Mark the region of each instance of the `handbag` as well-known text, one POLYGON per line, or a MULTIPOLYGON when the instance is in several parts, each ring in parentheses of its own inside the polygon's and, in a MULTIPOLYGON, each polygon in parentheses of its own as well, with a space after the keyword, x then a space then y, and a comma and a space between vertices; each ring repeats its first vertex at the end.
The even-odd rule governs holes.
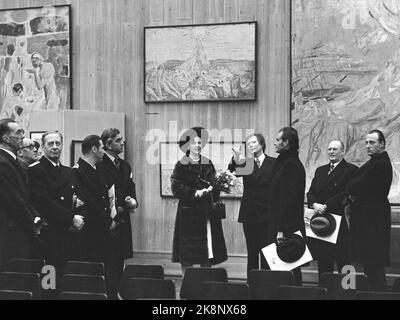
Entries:
POLYGON ((226 208, 225 204, 221 201, 220 200, 216 202, 212 202, 211 211, 211 216, 214 218, 224 220, 222 219, 226 219, 226 208))

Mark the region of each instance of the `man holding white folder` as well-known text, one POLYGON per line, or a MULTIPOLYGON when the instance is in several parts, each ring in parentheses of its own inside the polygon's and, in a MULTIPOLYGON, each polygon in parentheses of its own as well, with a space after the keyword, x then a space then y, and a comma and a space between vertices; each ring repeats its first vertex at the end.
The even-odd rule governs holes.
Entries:
MULTIPOLYGON (((334 214, 344 216, 344 206, 342 203, 345 196, 345 187, 350 178, 358 168, 354 165, 349 163, 344 159, 345 150, 343 141, 335 140, 330 142, 328 148, 329 164, 317 168, 316 172, 307 196, 308 204, 309 208, 314 210, 314 214, 334 214)), ((348 227, 346 223, 346 219, 342 219, 340 226, 338 238, 336 245, 325 241, 312 238, 308 238, 308 244, 313 256, 318 262, 319 278, 324 273, 332 273, 334 270, 334 264, 337 263, 339 274, 344 266, 350 264, 349 250, 350 248, 348 227)))

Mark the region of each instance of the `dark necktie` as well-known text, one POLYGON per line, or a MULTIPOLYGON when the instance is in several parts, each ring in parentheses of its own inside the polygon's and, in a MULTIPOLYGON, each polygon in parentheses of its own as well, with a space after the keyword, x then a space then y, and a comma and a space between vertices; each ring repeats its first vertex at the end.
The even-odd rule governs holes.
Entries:
POLYGON ((330 167, 328 174, 329 175, 332 173, 335 168, 334 164, 332 163, 331 162, 330 167))
POLYGON ((258 158, 256 159, 255 160, 256 163, 258 168, 262 167, 261 166, 261 163, 259 159, 258 158))
POLYGON ((114 163, 117 169, 119 170, 120 169, 120 165, 121 163, 119 158, 117 156, 114 160, 114 163))

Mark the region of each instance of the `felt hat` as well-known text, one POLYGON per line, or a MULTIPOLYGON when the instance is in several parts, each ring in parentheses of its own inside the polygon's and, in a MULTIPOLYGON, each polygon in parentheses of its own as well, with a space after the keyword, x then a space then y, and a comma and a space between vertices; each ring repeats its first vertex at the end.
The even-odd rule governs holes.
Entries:
POLYGON ((306 244, 304 239, 301 235, 293 234, 288 237, 281 243, 277 244, 277 254, 280 259, 284 262, 289 263, 293 263, 297 261, 302 258, 305 252, 306 248, 306 244))
POLYGON ((311 218, 310 223, 310 227, 311 229, 317 236, 322 237, 328 237, 334 233, 337 227, 336 220, 333 215, 329 214, 316 214, 311 218))

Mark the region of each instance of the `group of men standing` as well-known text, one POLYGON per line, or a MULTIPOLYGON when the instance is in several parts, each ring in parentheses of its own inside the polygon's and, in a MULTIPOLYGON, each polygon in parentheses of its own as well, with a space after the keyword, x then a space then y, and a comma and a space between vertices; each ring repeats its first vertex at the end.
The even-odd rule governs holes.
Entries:
POLYGON ((60 159, 63 147, 63 135, 58 132, 46 132, 42 138, 42 148, 43 156, 39 159, 34 159, 37 148, 32 141, 25 139, 23 129, 11 119, 0 120, 0 198, 2 205, 0 209, 0 267, 12 258, 45 258, 47 264, 56 267, 58 281, 62 275, 65 263, 70 260, 101 262, 105 264, 107 290, 111 299, 116 298, 117 288, 123 271, 124 259, 133 257, 130 215, 138 206, 131 168, 127 162, 119 158, 124 149, 124 141, 118 129, 106 129, 101 136, 92 135, 85 138, 82 144, 82 156, 73 168, 62 165, 60 159))
MULTIPOLYGON (((392 182, 393 171, 389 156, 385 150, 386 144, 384 134, 378 130, 372 130, 365 138, 366 152, 371 159, 360 168, 344 160, 345 146, 341 140, 332 140, 328 147, 329 163, 317 169, 314 178, 306 196, 309 208, 316 214, 334 214, 342 216, 337 243, 333 244, 323 241, 309 238, 307 241, 314 259, 318 261, 319 276, 327 272, 333 272, 335 262, 340 273, 343 267, 355 262, 361 263, 364 267, 364 272, 368 277, 372 290, 386 291, 385 267, 390 265, 391 210, 388 196, 392 182)), ((243 224, 248 254, 248 272, 254 269, 269 269, 261 249, 274 242, 278 243, 297 231, 301 231, 305 237, 304 208, 305 182, 305 170, 298 158, 299 145, 297 132, 292 128, 283 128, 276 137, 275 148, 279 156, 277 160, 265 154, 266 144, 265 139, 261 134, 256 134, 248 139, 247 146, 252 156, 252 166, 239 164, 239 150, 234 150, 234 159, 229 169, 244 177, 244 192, 239 215, 239 222, 243 224), (242 171, 246 168, 250 168, 249 172, 242 171)), ((295 268, 294 273, 296 285, 301 285, 301 272, 295 268)))

